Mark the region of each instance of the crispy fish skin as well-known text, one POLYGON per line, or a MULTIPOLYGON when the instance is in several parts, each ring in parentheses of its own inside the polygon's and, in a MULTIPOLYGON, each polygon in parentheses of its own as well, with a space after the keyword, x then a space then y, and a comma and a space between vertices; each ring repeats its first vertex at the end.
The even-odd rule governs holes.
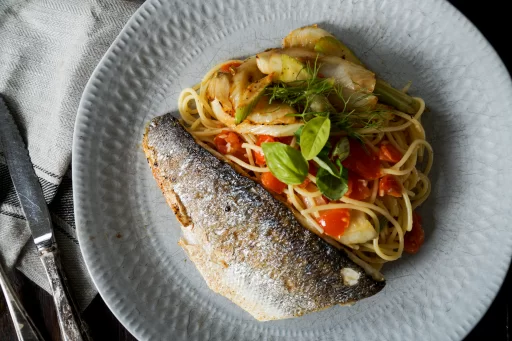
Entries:
POLYGON ((385 282, 375 281, 341 251, 330 245, 301 225, 289 209, 253 180, 239 174, 227 163, 220 160, 198 144, 170 113, 153 119, 143 137, 143 147, 154 176, 181 224, 184 236, 179 242, 196 266, 211 289, 228 298, 261 321, 289 318, 324 309, 337 304, 348 304, 376 294, 384 287, 385 282))

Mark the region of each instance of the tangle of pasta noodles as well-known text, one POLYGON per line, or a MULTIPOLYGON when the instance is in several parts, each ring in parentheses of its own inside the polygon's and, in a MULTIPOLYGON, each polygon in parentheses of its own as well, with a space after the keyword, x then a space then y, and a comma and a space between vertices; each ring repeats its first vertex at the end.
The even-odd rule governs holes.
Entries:
MULTIPOLYGON (((414 98, 420 105, 416 113, 412 115, 391 108, 387 110, 383 123, 378 127, 355 127, 354 132, 358 134, 368 150, 379 152, 379 144, 386 141, 402 154, 401 160, 393 164, 382 162, 381 173, 395 176, 401 186, 401 197, 379 195, 379 180, 369 180, 367 185, 372 194, 364 200, 355 200, 346 195, 335 201, 322 201, 322 194, 316 187, 316 178, 314 174, 308 173, 309 186, 287 185, 281 196, 303 216, 309 228, 332 243, 341 243, 324 235, 324 230, 318 222, 319 215, 325 210, 342 209, 361 212, 365 218, 369 220, 375 232, 374 238, 362 243, 344 244, 355 256, 379 270, 383 263, 399 259, 404 251, 404 236, 413 229, 413 211, 427 199, 432 188, 428 177, 433 161, 433 154, 431 146, 426 140, 421 118, 425 108, 425 102, 420 98, 414 98)), ((270 171, 268 167, 258 165, 255 161, 255 153, 262 153, 262 148, 256 144, 260 130, 266 135, 283 136, 290 136, 290 146, 297 147, 296 139, 294 133, 297 127, 287 128, 286 124, 272 126, 268 125, 249 124, 233 125, 228 124, 229 117, 218 117, 219 110, 214 110, 215 100, 208 99, 207 90, 218 71, 245 62, 241 60, 230 60, 217 65, 208 71, 200 83, 190 88, 183 89, 179 97, 178 106, 184 126, 195 138, 211 148, 216 155, 240 166, 250 176, 257 180, 265 173, 270 171), (235 132, 242 141, 243 157, 216 152, 215 136, 227 132, 235 132)))

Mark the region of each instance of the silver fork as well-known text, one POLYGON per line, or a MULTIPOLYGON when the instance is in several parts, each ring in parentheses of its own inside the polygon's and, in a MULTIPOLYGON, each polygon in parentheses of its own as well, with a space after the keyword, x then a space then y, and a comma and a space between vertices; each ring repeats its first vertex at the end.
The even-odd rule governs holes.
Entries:
POLYGON ((44 341, 44 340, 35 326, 19 300, 10 283, 0 263, 0 284, 12 318, 18 339, 21 341, 44 341))

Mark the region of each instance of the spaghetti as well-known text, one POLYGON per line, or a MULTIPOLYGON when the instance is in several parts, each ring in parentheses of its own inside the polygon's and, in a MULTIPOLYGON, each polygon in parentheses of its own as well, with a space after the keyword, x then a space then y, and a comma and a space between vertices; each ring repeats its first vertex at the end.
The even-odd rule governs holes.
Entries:
MULTIPOLYGON (((351 148, 348 158, 352 157, 352 145, 361 141, 367 153, 379 157, 379 177, 363 177, 351 168, 347 161, 349 189, 341 198, 334 200, 325 197, 317 184, 315 164, 311 162, 307 176, 301 184, 284 184, 272 177, 283 186, 268 185, 267 177, 271 170, 265 163, 264 153, 260 143, 263 136, 270 140, 284 143, 296 149, 301 148, 295 131, 306 123, 296 114, 304 109, 273 99, 279 105, 260 115, 254 114, 261 102, 265 106, 272 102, 268 88, 245 122, 234 124, 234 111, 241 96, 233 93, 237 87, 232 84, 237 81, 246 83, 237 85, 243 89, 263 78, 266 74, 255 57, 244 60, 231 60, 218 64, 208 71, 200 83, 193 87, 184 89, 179 96, 178 106, 184 125, 193 136, 216 151, 216 155, 224 158, 244 169, 246 173, 293 207, 304 219, 309 229, 339 246, 348 247, 356 257, 378 269, 386 262, 397 260, 405 250, 415 254, 423 240, 414 239, 421 227, 418 217, 413 211, 429 197, 431 186, 428 176, 433 162, 433 151, 426 139, 421 119, 425 109, 425 102, 419 97, 412 98, 417 105, 414 113, 407 113, 389 105, 382 105, 380 98, 373 111, 366 111, 367 119, 351 123, 350 130, 333 133, 330 138, 349 135, 351 148), (346 227, 339 235, 328 232, 333 229, 326 224, 325 212, 346 212, 347 219, 341 220, 346 227), (245 79, 240 80, 242 71, 249 73, 245 79), (358 196, 353 193, 356 189, 366 194, 358 196), (290 112, 285 114, 279 113, 284 107, 290 112), (387 180, 391 185, 391 189, 385 187, 387 180), (395 154, 391 159, 387 153, 395 154)), ((289 53, 299 60, 298 52, 294 50, 289 53)), ((350 117, 350 112, 345 111, 346 116, 350 117)))

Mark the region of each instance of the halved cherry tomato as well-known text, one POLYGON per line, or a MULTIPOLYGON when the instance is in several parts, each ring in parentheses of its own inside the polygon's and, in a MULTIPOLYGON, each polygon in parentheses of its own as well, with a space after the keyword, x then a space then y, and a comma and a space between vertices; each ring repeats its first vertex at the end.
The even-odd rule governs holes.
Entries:
POLYGON ((254 155, 255 163, 260 166, 264 166, 266 162, 266 161, 263 154, 259 152, 254 152, 254 155))
POLYGON ((368 186, 368 181, 362 178, 354 172, 349 171, 348 178, 348 190, 344 195, 352 199, 361 201, 366 199, 370 197, 372 193, 368 186))
POLYGON ((261 146, 262 143, 269 142, 276 142, 277 140, 277 138, 269 135, 259 135, 257 139, 256 144, 259 146, 261 146))
MULTIPOLYGON (((276 142, 276 138, 272 136, 266 135, 259 135, 257 140, 256 143, 257 146, 261 146, 262 143, 271 142, 276 142)), ((255 162, 257 164, 261 166, 265 165, 266 163, 265 157, 264 157, 263 153, 258 152, 254 152, 255 162)))
POLYGON ((238 135, 233 132, 226 131, 220 133, 214 138, 214 142, 218 151, 223 154, 230 154, 232 155, 238 152, 242 151, 242 143, 238 135))
POLYGON ((417 253, 424 242, 424 231, 422 227, 421 218, 419 214, 413 211, 413 223, 412 230, 406 233, 404 237, 404 251, 408 253, 413 254, 417 253))
POLYGON ((300 188, 306 188, 311 182, 311 180, 307 177, 306 177, 302 184, 299 185, 300 188))
POLYGON ((230 70, 231 68, 235 68, 241 65, 241 62, 234 62, 230 63, 223 65, 220 69, 221 72, 229 73, 231 72, 230 70))
POLYGON ((333 209, 331 210, 324 210, 319 212, 319 217, 315 219, 324 230, 324 233, 330 236, 334 237, 338 237, 343 235, 350 223, 350 209, 333 209))
POLYGON ((398 181, 395 176, 387 174, 379 180, 379 196, 390 195, 396 197, 401 197, 402 195, 402 191, 400 183, 398 181))
POLYGON ((342 163, 342 165, 352 171, 358 173, 362 177, 367 180, 371 180, 378 179, 381 175, 381 165, 378 156, 373 153, 370 149, 367 150, 360 142, 354 139, 349 139, 350 151, 349 155, 342 163))
POLYGON ((259 152, 254 152, 254 155, 255 163, 260 166, 264 166, 266 163, 265 157, 264 157, 263 153, 259 152))
POLYGON ((309 167, 308 172, 314 176, 316 176, 317 172, 317 168, 316 164, 312 161, 310 161, 312 160, 308 161, 309 167))
POLYGON ((385 161, 395 163, 399 162, 402 158, 402 154, 396 147, 389 143, 389 141, 384 141, 380 144, 379 151, 379 158, 381 161, 385 161))
POLYGON ((291 141, 293 140, 293 136, 283 136, 278 138, 279 142, 289 145, 290 145, 291 141))
POLYGON ((267 172, 263 173, 261 178, 262 184, 267 189, 277 193, 278 194, 282 194, 285 189, 287 185, 279 180, 270 172, 267 172))

